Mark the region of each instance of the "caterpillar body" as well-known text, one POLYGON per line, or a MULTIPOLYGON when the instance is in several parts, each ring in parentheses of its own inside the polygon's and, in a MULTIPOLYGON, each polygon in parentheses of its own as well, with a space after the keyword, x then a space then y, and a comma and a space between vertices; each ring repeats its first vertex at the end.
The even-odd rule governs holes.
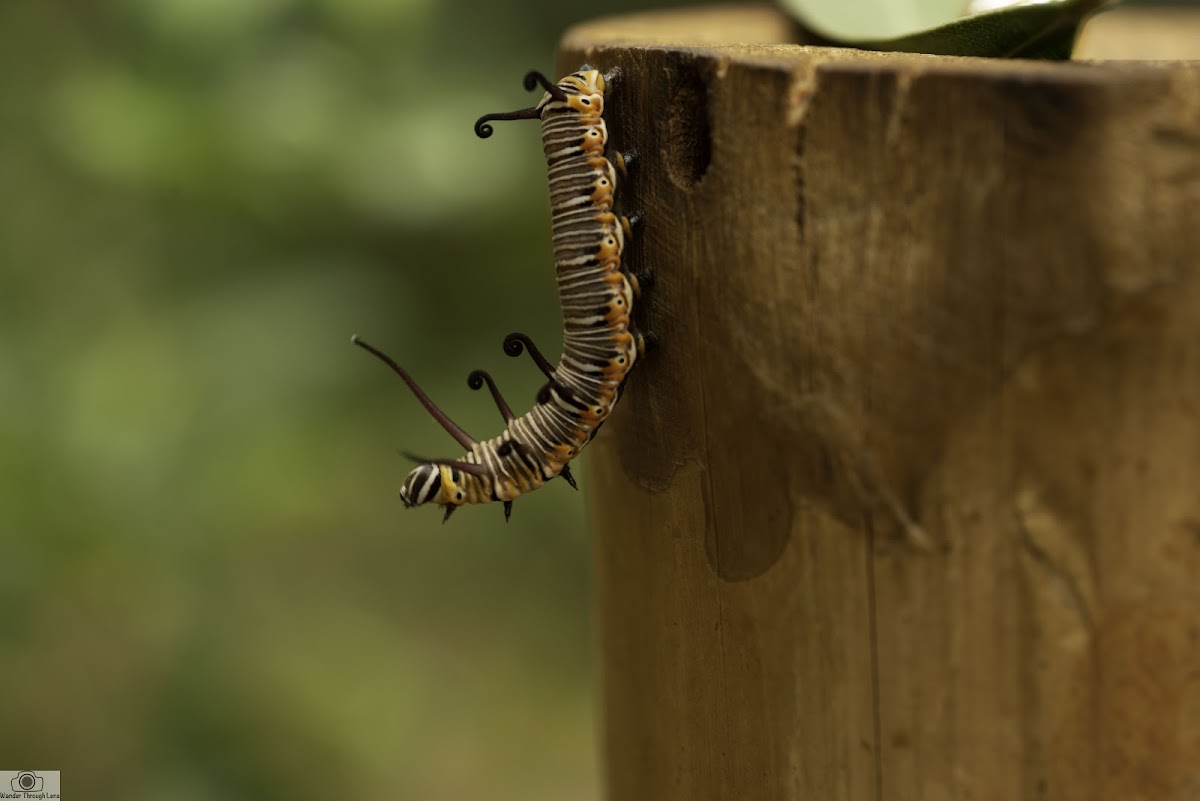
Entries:
POLYGON ((433 417, 468 451, 459 459, 420 459, 403 483, 400 495, 406 507, 433 503, 445 507, 444 522, 461 505, 501 501, 508 519, 514 500, 560 475, 575 488, 569 466, 608 417, 621 394, 626 378, 646 345, 630 317, 640 292, 639 278, 622 267, 626 240, 640 223, 640 215, 620 216, 613 211, 618 178, 624 179, 635 154, 606 154, 608 135, 603 115, 605 97, 618 73, 605 74, 586 66, 554 83, 535 71, 525 75, 526 90, 542 86, 546 91, 537 105, 515 112, 485 115, 476 122, 475 131, 482 139, 492 135, 491 120, 540 119, 552 211, 553 250, 563 327, 563 350, 558 366, 551 366, 526 334, 514 333, 504 340, 504 350, 514 357, 526 350, 549 381, 538 394, 536 405, 524 415, 515 417, 488 373, 477 369, 467 380, 473 390, 487 384, 507 427, 498 436, 483 441, 471 437, 434 405, 410 376, 390 357, 355 336, 353 341, 380 359, 398 373, 433 417))

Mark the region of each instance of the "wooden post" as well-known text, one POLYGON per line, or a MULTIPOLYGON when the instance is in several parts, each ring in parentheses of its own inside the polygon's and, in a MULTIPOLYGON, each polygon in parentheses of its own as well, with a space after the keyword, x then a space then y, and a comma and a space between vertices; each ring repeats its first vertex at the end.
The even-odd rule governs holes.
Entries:
POLYGON ((558 62, 563 73, 584 62, 625 72, 608 105, 613 144, 645 157, 620 194, 625 209, 645 209, 648 224, 629 258, 658 272, 640 310, 661 344, 636 370, 619 411, 594 446, 588 489, 595 533, 607 798, 611 801, 958 799, 1177 801, 1200 798, 1200 64, 1045 64, 877 54, 784 46, 790 26, 772 10, 720 9, 647 15, 583 25, 565 35, 558 62))

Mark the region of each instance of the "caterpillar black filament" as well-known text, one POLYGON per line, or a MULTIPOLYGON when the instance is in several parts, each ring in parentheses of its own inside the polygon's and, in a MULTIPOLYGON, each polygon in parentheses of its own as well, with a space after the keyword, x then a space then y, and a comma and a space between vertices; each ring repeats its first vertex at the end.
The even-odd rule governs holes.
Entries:
POLYGON ((557 285, 564 327, 562 356, 557 366, 550 365, 526 334, 513 333, 504 340, 504 350, 514 357, 526 350, 549 381, 538 394, 535 407, 522 416, 515 416, 487 372, 474 371, 467 380, 473 390, 487 384, 507 427, 499 436, 476 441, 440 411, 396 361, 354 336, 353 341, 389 365, 406 383, 431 415, 468 451, 461 459, 415 459, 420 464, 408 474, 400 493, 406 507, 434 503, 445 507, 444 521, 461 505, 501 501, 508 519, 513 500, 560 476, 576 487, 569 466, 608 417, 621 394, 625 380, 646 345, 630 318, 635 300, 640 294, 639 278, 621 267, 625 242, 640 222, 640 215, 618 216, 613 210, 618 175, 623 180, 634 159, 634 154, 606 154, 608 135, 603 117, 605 96, 617 76, 585 67, 553 84, 537 71, 525 75, 525 89, 545 88, 545 94, 537 105, 515 112, 485 115, 474 126, 481 139, 492 135, 492 120, 540 119, 548 172, 557 285))

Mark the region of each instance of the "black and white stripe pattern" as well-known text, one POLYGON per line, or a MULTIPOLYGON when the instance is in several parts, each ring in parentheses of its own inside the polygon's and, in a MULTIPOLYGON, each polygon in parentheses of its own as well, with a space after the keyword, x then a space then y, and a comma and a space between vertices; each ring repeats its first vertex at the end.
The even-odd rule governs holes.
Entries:
POLYGON ((558 81, 556 93, 547 92, 535 108, 541 120, 543 146, 547 161, 556 275, 564 328, 562 356, 535 408, 511 420, 499 437, 475 443, 459 463, 483 466, 483 471, 469 471, 444 463, 423 464, 409 474, 401 494, 407 506, 433 502, 447 506, 494 501, 510 501, 556 477, 585 446, 612 411, 626 377, 637 359, 640 342, 629 321, 634 301, 633 286, 620 268, 628 222, 612 212, 619 169, 604 154, 609 135, 603 118, 606 77, 587 67, 558 81))

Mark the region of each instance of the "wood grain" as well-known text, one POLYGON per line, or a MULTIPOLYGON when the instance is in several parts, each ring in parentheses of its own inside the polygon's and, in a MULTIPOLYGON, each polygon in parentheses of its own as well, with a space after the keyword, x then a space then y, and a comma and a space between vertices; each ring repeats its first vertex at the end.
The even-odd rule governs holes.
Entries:
POLYGON ((560 73, 586 63, 625 71, 608 105, 613 144, 645 156, 620 195, 625 208, 646 210, 644 236, 629 249, 632 266, 657 271, 638 311, 661 343, 636 370, 621 407, 593 447, 588 491, 595 533, 607 796, 614 801, 706 801, 710 799, 1095 799, 1200 799, 1200 67, 1196 64, 1041 64, 837 51, 785 45, 790 25, 772 10, 709 9, 604 20, 568 31, 559 50, 560 73))

